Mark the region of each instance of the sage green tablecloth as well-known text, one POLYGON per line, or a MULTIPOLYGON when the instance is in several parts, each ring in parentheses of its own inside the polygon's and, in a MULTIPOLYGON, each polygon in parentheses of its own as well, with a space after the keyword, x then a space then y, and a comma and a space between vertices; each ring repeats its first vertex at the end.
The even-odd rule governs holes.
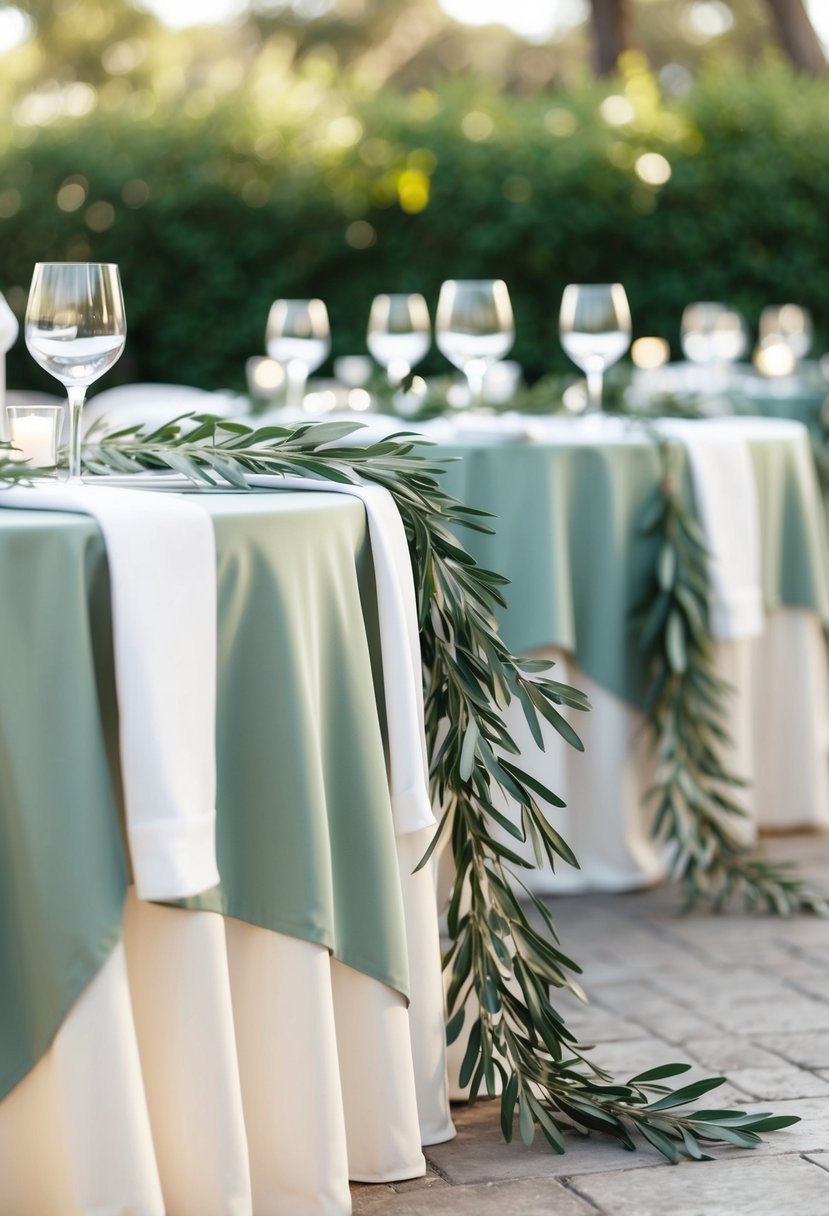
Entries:
MULTIPOLYGON (((574 655, 580 666, 601 685, 634 706, 641 706, 648 681, 631 632, 631 617, 646 591, 655 567, 659 540, 641 534, 640 521, 662 474, 658 451, 651 439, 630 435, 623 441, 567 442, 566 438, 534 442, 486 440, 437 445, 429 455, 460 458, 448 467, 443 479, 447 489, 467 505, 492 512, 495 535, 482 537, 464 530, 464 542, 478 561, 511 579, 504 593, 509 606, 498 614, 502 636, 515 654, 556 645, 574 655)), ((758 482, 762 528, 764 599, 769 610, 781 604, 809 606, 829 627, 829 562, 824 521, 806 435, 797 440, 749 442, 758 482)), ((693 502, 684 449, 677 448, 683 494, 693 502)))
MULTIPOLYGON (((215 523, 219 579, 218 848, 222 886, 186 903, 324 945, 344 962, 408 994, 406 944, 376 685, 379 665, 372 563, 363 505, 339 496, 304 493, 202 495, 215 523)), ((75 515, 0 509, 0 989, 0 1099, 42 1055, 74 999, 83 991, 119 938, 128 874, 118 799, 117 748, 107 565, 103 541, 93 519, 75 515)))
POLYGON ((802 423, 812 430, 817 430, 820 425, 820 415, 827 397, 827 392, 820 388, 787 388, 776 393, 770 392, 759 393, 743 389, 730 394, 735 413, 739 415, 751 415, 785 419, 802 423))

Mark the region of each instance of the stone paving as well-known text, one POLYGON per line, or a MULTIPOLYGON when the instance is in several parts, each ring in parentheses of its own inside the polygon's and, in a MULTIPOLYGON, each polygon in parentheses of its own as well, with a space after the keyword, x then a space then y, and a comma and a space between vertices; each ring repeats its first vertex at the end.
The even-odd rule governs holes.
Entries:
MULTIPOLYGON (((721 1149, 715 1162, 669 1165, 646 1143, 633 1155, 599 1136, 570 1142, 563 1157, 538 1145, 504 1144, 499 1127, 497 1101, 453 1108, 458 1138, 426 1150, 429 1171, 425 1179, 389 1186, 354 1186, 354 1216, 450 1216, 727 1216, 829 1216, 829 921, 805 918, 784 921, 768 917, 679 915, 677 894, 668 887, 636 895, 565 897, 552 902, 563 944, 583 965, 591 1006, 568 1005, 568 1020, 583 1042, 596 1043, 596 1059, 623 1078, 658 1063, 683 1059, 695 1067, 680 1083, 698 1076, 726 1074, 729 1084, 712 1093, 710 1103, 801 1115, 801 1124, 767 1136, 756 1150, 721 1149)), ((829 887, 829 837, 795 836, 766 841, 766 854, 799 860, 803 870, 829 887)))

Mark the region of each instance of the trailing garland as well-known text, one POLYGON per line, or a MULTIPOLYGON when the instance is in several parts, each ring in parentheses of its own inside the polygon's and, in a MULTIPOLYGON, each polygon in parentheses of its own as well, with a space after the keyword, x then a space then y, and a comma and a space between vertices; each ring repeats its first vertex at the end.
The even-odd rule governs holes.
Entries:
POLYGON ((827 896, 800 878, 791 864, 769 862, 756 858, 733 834, 732 823, 746 812, 732 794, 745 783, 724 766, 721 750, 728 745, 727 704, 734 689, 717 674, 707 618, 707 543, 680 494, 676 463, 680 449, 656 434, 663 476, 642 522, 643 533, 659 536, 659 556, 652 586, 639 613, 639 643, 653 677, 644 707, 655 737, 658 757, 657 775, 649 796, 656 808, 651 833, 670 847, 672 875, 684 885, 687 907, 706 901, 719 911, 736 897, 750 910, 761 907, 784 916, 800 910, 826 915, 829 911, 827 896))
MULTIPOLYGON (((687 1063, 666 1063, 618 1084, 590 1059, 550 999, 550 989, 567 989, 586 1000, 577 980, 581 968, 561 950, 550 909, 526 890, 542 927, 537 929, 514 894, 518 871, 533 865, 503 843, 503 833, 532 844, 538 862, 578 864, 569 847, 544 816, 543 805, 563 806, 556 795, 514 762, 519 750, 503 724, 501 710, 516 696, 537 744, 542 747, 541 720, 546 719, 573 747, 582 746, 560 707, 589 708, 584 695, 550 677, 551 663, 516 659, 499 638, 491 610, 502 602, 503 577, 478 567, 452 533, 459 525, 488 532, 481 514, 453 500, 439 485, 440 465, 413 450, 413 439, 398 435, 369 446, 337 446, 354 424, 307 424, 295 428, 249 427, 204 416, 186 416, 147 433, 136 427, 93 437, 84 457, 85 470, 99 475, 170 469, 201 485, 247 488, 246 474, 307 474, 344 483, 362 479, 385 487, 394 497, 405 526, 417 586, 432 794, 444 813, 422 866, 442 838, 450 839, 455 869, 448 924, 454 940, 444 964, 452 972, 448 988, 448 1040, 460 1034, 468 1010, 473 1014, 460 1076, 473 1101, 482 1089, 493 1097, 499 1088, 503 1136, 511 1140, 516 1112, 522 1141, 530 1144, 538 1128, 554 1151, 565 1152, 564 1132, 605 1132, 633 1151, 637 1131, 670 1161, 707 1159, 706 1145, 725 1144, 754 1147, 763 1133, 792 1125, 797 1117, 719 1109, 687 1110, 687 1106, 725 1082, 717 1076, 672 1090, 661 1082, 689 1070, 687 1063), (520 827, 494 806, 495 791, 511 796, 520 808, 520 827)), ((21 480, 19 465, 9 479, 21 480)))

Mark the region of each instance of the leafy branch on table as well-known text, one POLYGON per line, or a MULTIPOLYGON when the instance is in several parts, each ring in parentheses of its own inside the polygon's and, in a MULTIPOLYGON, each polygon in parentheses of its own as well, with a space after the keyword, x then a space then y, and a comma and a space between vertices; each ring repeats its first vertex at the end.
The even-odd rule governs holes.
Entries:
POLYGON ((422 866, 441 840, 449 839, 455 868, 448 920, 453 943, 443 963, 448 972, 448 1039, 459 1036, 469 1011, 470 1023, 460 1079, 473 1101, 482 1091, 500 1098, 502 1131, 509 1141, 517 1112, 520 1137, 529 1144, 538 1129, 555 1152, 565 1151, 564 1133, 604 1132, 634 1150, 638 1131, 670 1161, 706 1159, 709 1145, 755 1146, 763 1133, 792 1125, 797 1117, 719 1109, 684 1109, 725 1081, 718 1076, 672 1090, 660 1082, 688 1071, 689 1064, 666 1063, 619 1084, 591 1059, 551 1000, 551 991, 567 990, 586 1001, 577 979, 581 968, 562 951, 550 910, 523 883, 519 875, 534 865, 506 842, 531 843, 536 863, 579 865, 572 851, 548 819, 544 809, 565 804, 518 763, 519 750, 504 724, 502 710, 516 697, 536 743, 543 749, 542 721, 547 721, 574 748, 583 746, 561 709, 587 710, 586 696, 550 676, 553 663, 518 659, 507 650, 497 631, 492 610, 503 603, 504 577, 478 566, 454 535, 459 526, 486 532, 485 514, 464 506, 447 494, 439 481, 442 465, 414 448, 418 439, 401 433, 364 447, 340 442, 359 427, 352 423, 310 423, 294 427, 258 427, 189 414, 148 432, 136 427, 90 436, 83 460, 87 472, 97 474, 173 471, 204 487, 227 485, 248 490, 248 474, 303 475, 345 483, 361 480, 384 486, 394 498, 405 526, 417 590, 432 795, 442 817, 422 866), (507 796, 520 808, 516 823, 495 806, 507 796), (523 888, 527 905, 514 892, 523 888))
POLYGON ((0 486, 32 485, 32 476, 40 471, 33 468, 30 464, 12 456, 11 452, 20 451, 7 441, 0 441, 0 486))
POLYGON ((829 914, 829 896, 799 877, 793 864, 771 862, 754 856, 734 833, 734 823, 746 813, 735 794, 745 783, 726 768, 721 755, 730 742, 726 728, 728 701, 734 690, 717 672, 708 621, 707 545, 691 511, 682 501, 676 464, 679 449, 657 436, 663 475, 642 521, 642 533, 659 538, 659 553, 652 586, 638 613, 639 643, 652 678, 644 707, 656 741, 657 773, 649 796, 655 807, 652 833, 670 846, 672 875, 683 884, 688 908, 704 901, 720 911, 733 899, 741 899, 748 910, 762 908, 784 916, 798 911, 829 914))

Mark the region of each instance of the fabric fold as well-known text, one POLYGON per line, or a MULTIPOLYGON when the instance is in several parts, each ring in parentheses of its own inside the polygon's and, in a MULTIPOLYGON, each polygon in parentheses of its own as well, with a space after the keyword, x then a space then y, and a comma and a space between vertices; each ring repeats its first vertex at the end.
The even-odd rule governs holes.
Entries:
POLYGON ((37 484, 32 487, 15 487, 0 491, 1 507, 82 513, 95 517, 104 537, 111 583, 114 661, 119 711, 119 741, 128 838, 137 893, 140 899, 176 899, 197 894, 219 883, 215 847, 216 760, 215 755, 216 681, 216 566, 213 527, 209 514, 196 503, 180 496, 147 494, 97 485, 37 484))
POLYGON ((734 423, 727 425, 718 421, 661 419, 658 427, 663 434, 682 443, 687 453, 698 517, 708 544, 709 615, 712 637, 721 640, 760 637, 765 629, 762 583, 760 520, 756 480, 746 434, 734 423))
POLYGON ((389 781, 396 835, 412 833, 435 823, 429 794, 428 765, 425 735, 421 661, 415 587, 403 523, 393 498, 383 487, 358 483, 337 483, 323 479, 251 474, 247 479, 252 486, 269 489, 308 490, 348 494, 361 500, 365 506, 374 561, 389 755, 389 781))

